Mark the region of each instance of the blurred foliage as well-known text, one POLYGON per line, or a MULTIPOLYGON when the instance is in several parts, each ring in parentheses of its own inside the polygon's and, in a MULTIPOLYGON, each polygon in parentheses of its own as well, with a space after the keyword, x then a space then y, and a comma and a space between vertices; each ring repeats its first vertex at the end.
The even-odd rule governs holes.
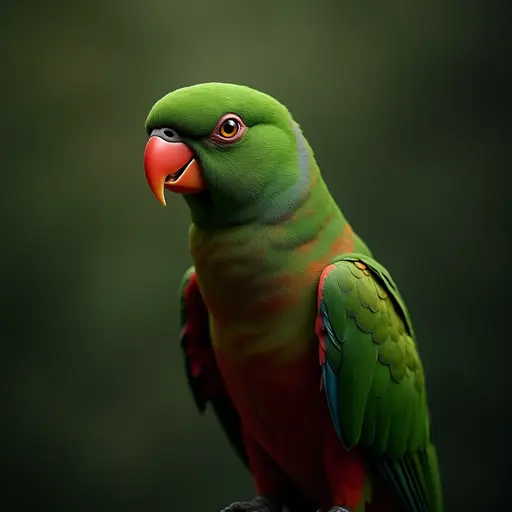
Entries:
POLYGON ((2 332, 5 385, 3 473, 15 511, 36 503, 38 510, 215 511, 231 501, 253 495, 252 481, 234 455, 210 412, 203 418, 196 412, 186 385, 178 343, 177 287, 187 264, 187 208, 178 197, 164 210, 151 195, 143 176, 144 118, 155 100, 174 88, 205 81, 241 82, 274 95, 289 107, 313 146, 326 179, 349 220, 393 274, 407 300, 416 325, 428 379, 433 420, 445 482, 447 510, 494 510, 506 489, 510 391, 504 289, 511 275, 503 259, 510 233, 507 190, 502 174, 507 169, 503 93, 510 90, 504 79, 507 18, 495 3, 450 0, 425 2, 263 1, 241 3, 97 0, 70 2, 5 2, 0 7, 2 151, 2 332))

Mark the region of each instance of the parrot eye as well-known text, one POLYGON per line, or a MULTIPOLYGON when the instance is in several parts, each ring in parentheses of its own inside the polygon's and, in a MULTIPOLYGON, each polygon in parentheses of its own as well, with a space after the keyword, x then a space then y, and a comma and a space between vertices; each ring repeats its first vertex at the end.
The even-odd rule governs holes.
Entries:
POLYGON ((239 131, 239 127, 238 122, 234 119, 231 118, 224 121, 220 127, 219 132, 220 135, 225 138, 231 138, 235 136, 239 131))
POLYGON ((237 140, 241 137, 243 133, 245 128, 244 124, 240 118, 234 114, 228 114, 222 117, 212 135, 212 138, 220 142, 233 142, 237 140))

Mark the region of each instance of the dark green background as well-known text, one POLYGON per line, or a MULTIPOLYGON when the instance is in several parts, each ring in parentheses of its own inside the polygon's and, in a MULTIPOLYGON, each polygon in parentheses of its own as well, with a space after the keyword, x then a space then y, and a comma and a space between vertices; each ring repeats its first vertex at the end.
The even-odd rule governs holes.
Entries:
POLYGON ((444 478, 448 511, 494 509, 508 489, 510 418, 509 304, 503 291, 510 275, 506 253, 510 229, 507 209, 505 114, 501 96, 507 86, 502 75, 511 58, 504 50, 508 18, 492 2, 363 2, 261 1, 253 2, 90 0, 86 2, 2 2, 0 15, 2 148, 2 336, 5 367, 3 481, 8 484, 12 511, 37 503, 31 510, 165 511, 214 512, 233 500, 253 495, 251 480, 235 457, 210 412, 202 419, 194 408, 184 377, 178 342, 177 287, 188 262, 187 245, 188 211, 180 197, 169 197, 166 210, 151 196, 142 168, 145 116, 156 99, 177 87, 205 81, 228 81, 250 85, 272 94, 289 107, 314 148, 326 180, 349 220, 395 277, 409 305, 416 326, 427 375, 435 432, 444 478))

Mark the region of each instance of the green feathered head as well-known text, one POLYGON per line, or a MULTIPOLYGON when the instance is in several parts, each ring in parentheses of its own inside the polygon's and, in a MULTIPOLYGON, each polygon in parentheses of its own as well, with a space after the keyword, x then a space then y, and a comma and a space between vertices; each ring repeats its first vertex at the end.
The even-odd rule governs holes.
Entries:
POLYGON ((312 153, 299 128, 286 108, 270 96, 245 86, 220 83, 206 83, 176 90, 159 100, 152 108, 146 122, 146 129, 150 138, 145 151, 144 164, 148 182, 155 196, 165 205, 164 189, 183 194, 189 204, 194 222, 201 225, 224 226, 275 218, 293 209, 307 193, 310 176, 312 153))

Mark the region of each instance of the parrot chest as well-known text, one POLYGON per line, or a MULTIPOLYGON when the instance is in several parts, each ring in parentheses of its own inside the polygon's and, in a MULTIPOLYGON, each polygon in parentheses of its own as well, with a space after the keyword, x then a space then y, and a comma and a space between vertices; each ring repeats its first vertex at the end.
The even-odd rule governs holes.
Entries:
MULTIPOLYGON (((197 276, 197 281, 203 298, 211 315, 222 329, 222 337, 216 338, 221 342, 228 340, 230 335, 249 332, 260 336, 263 323, 269 329, 279 324, 286 315, 297 306, 303 306, 302 299, 309 292, 303 281, 304 272, 299 260, 288 252, 275 247, 271 229, 267 227, 247 226, 225 232, 215 233, 193 230, 190 240, 190 249, 197 276)), ((311 281, 311 304, 314 308, 313 285, 311 281)))
POLYGON ((323 494, 326 481, 322 462, 323 427, 328 419, 327 403, 320 389, 320 368, 318 360, 318 344, 314 328, 316 313, 316 291, 319 273, 325 262, 318 262, 313 272, 305 272, 308 259, 295 257, 290 252, 272 250, 267 232, 256 230, 232 233, 229 239, 220 234, 212 235, 197 232, 192 239, 191 250, 200 290, 210 315, 210 333, 219 369, 245 429, 285 471, 305 488, 314 487, 313 495, 323 494))
POLYGON ((277 348, 269 349, 269 342, 264 340, 255 343, 262 350, 249 353, 232 353, 217 337, 222 337, 222 332, 214 330, 214 339, 217 338, 215 352, 218 365, 228 391, 239 414, 244 427, 282 469, 315 499, 320 500, 328 492, 322 456, 325 427, 329 421, 328 411, 324 396, 320 389, 320 370, 318 362, 318 350, 316 340, 312 337, 306 340, 290 339, 283 345, 277 344, 277 348), (286 349, 289 345, 303 348, 291 352, 286 349))

